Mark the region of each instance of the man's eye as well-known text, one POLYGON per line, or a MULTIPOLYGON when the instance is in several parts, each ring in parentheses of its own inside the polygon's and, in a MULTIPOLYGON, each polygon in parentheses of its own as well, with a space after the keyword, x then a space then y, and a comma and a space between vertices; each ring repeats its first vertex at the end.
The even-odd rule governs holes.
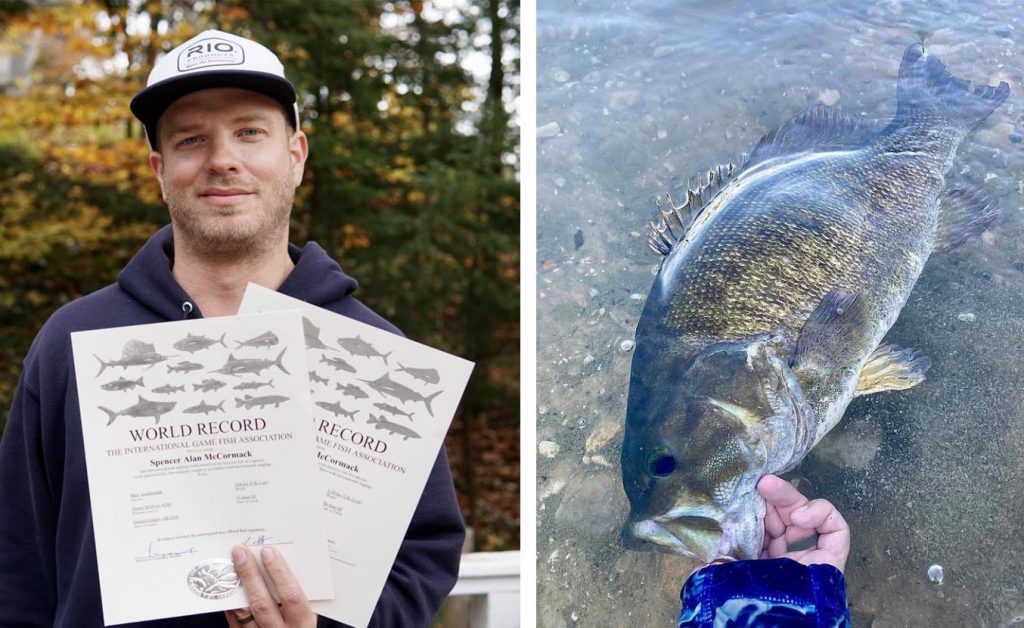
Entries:
POLYGON ((246 136, 257 136, 263 133, 260 129, 252 128, 248 128, 242 130, 239 134, 246 136))
POLYGON ((179 145, 184 146, 192 145, 197 144, 200 138, 197 136, 193 136, 184 139, 179 142, 179 145))

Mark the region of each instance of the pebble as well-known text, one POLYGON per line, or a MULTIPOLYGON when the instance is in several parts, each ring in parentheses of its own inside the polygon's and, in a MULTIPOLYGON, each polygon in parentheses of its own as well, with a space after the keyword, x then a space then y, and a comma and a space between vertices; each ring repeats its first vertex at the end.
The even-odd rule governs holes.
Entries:
POLYGON ((941 585, 943 581, 944 575, 944 571, 942 566, 936 564, 930 566, 927 571, 927 575, 930 581, 933 583, 941 585))
POLYGON ((840 92, 833 89, 827 89, 819 93, 818 98, 825 106, 834 106, 840 99, 840 92))
POLYGON ((632 293, 629 298, 634 301, 643 301, 644 299, 644 295, 639 293, 632 293))
POLYGON ((551 122, 537 128, 536 132, 536 136, 538 139, 556 137, 561 131, 557 122, 551 122))
POLYGON ((585 453, 588 455, 593 455, 600 450, 621 432, 622 424, 616 421, 605 421, 597 426, 588 437, 585 444, 585 453))
POLYGON ((635 344, 633 340, 628 339, 622 341, 619 346, 619 350, 623 352, 629 352, 634 348, 635 344))
POLYGON ((563 83, 567 82, 571 78, 570 74, 566 71, 560 68, 555 68, 549 73, 552 79, 559 83, 563 83))
POLYGON ((1013 143, 1020 143, 1024 138, 1024 133, 1020 130, 1014 130, 1009 136, 1009 140, 1013 143))
POLYGON ((976 316, 974 313, 966 312, 958 315, 958 320, 962 322, 968 322, 968 323, 976 321, 976 316))
POLYGON ((587 366, 594 362, 595 359, 593 355, 588 353, 584 358, 583 361, 583 366, 587 366))
POLYGON ((560 453, 561 449, 560 445, 553 441, 545 440, 538 443, 538 453, 547 458, 552 458, 556 456, 560 453))

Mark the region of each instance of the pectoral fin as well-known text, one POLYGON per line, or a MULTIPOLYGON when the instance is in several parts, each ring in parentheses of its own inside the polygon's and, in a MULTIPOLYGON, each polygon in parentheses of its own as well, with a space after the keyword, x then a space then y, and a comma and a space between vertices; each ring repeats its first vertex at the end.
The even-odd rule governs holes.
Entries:
POLYGON ((867 315, 866 306, 860 293, 851 293, 838 288, 830 291, 807 320, 799 336, 793 361, 793 369, 799 379, 802 372, 817 370, 824 372, 832 371, 836 365, 851 363, 864 348, 864 343, 868 342, 866 321, 867 315))
POLYGON ((876 348, 861 371, 854 395, 855 397, 888 390, 905 390, 924 382, 926 371, 931 367, 931 360, 926 356, 920 355, 916 349, 901 349, 891 344, 884 344, 876 348))
POLYGON ((1000 213, 997 200, 993 194, 986 189, 960 186, 947 190, 939 200, 940 209, 938 230, 933 248, 935 252, 950 250, 959 246, 971 238, 980 235, 997 219, 1000 213))

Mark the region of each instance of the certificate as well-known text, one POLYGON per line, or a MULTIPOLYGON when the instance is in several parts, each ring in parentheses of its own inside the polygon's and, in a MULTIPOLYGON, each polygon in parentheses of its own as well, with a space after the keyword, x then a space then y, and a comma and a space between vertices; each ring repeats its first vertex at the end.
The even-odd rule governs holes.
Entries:
POLYGON ((335 599, 312 603, 314 612, 358 628, 367 626, 472 370, 470 362, 382 330, 249 283, 239 312, 253 312, 301 308, 316 429, 316 448, 308 455, 317 461, 324 484, 321 502, 328 519, 328 535, 335 599))
POLYGON ((262 315, 214 318, 79 332, 72 337, 105 625, 110 625, 239 608, 247 605, 229 554, 233 545, 274 545, 284 556, 310 600, 333 597, 321 500, 321 476, 309 452, 316 447, 300 313, 295 310, 262 315))

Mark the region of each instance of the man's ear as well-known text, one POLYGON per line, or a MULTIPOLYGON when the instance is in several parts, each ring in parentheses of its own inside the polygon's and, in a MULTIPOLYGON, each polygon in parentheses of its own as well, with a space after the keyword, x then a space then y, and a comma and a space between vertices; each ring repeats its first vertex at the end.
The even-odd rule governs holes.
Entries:
POLYGON ((162 199, 166 202, 167 200, 166 190, 164 188, 162 155, 158 152, 154 151, 150 153, 149 160, 149 165, 157 180, 160 186, 162 199))
POLYGON ((308 156, 308 141, 306 135, 300 129, 294 132, 289 141, 289 150, 292 162, 293 185, 296 187, 300 185, 302 181, 304 170, 304 165, 308 156))

